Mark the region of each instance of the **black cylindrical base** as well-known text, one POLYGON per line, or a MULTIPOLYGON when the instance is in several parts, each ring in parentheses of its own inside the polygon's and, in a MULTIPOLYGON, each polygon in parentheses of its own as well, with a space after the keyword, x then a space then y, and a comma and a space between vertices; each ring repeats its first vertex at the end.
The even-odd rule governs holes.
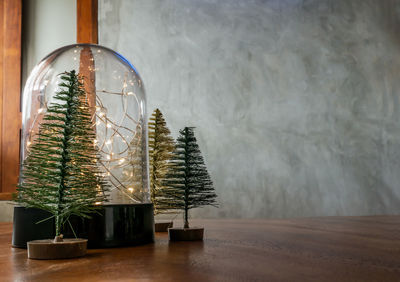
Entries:
MULTIPOLYGON (((73 232, 68 223, 64 227, 63 233, 65 238, 74 238, 74 231, 77 237, 88 239, 88 248, 100 248, 129 246, 150 243, 154 242, 154 229, 153 204, 125 204, 123 205, 103 205, 97 212, 92 214, 90 219, 82 219, 71 215, 70 220, 73 230, 73 232)), ((26 248, 27 241, 54 238, 54 219, 52 218, 41 223, 37 223, 44 219, 51 217, 50 213, 37 209, 14 207, 14 219, 12 243, 13 247, 26 248)))
MULTIPOLYGON (((88 226, 86 226, 87 234, 83 234, 88 238, 88 248, 97 248, 116 247, 138 245, 154 242, 154 227, 153 204, 120 204, 118 205, 104 205, 98 214, 93 214, 91 219, 84 222, 88 222, 88 226)), ((79 238, 82 236, 77 234, 79 238)))
POLYGON ((44 219, 50 218, 51 214, 45 211, 39 209, 19 207, 14 207, 13 227, 12 244, 13 247, 22 248, 27 248, 27 243, 28 241, 54 238, 55 234, 54 220, 53 218, 46 220, 44 219))

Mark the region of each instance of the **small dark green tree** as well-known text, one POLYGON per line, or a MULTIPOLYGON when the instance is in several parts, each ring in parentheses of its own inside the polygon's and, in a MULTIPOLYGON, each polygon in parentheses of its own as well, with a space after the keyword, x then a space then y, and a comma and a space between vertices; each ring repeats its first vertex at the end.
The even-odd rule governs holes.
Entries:
POLYGON ((98 167, 99 152, 94 145, 96 134, 92 126, 91 117, 81 79, 75 72, 71 71, 61 74, 62 81, 59 85, 62 89, 54 96, 57 102, 51 103, 39 127, 39 131, 29 149, 28 155, 23 164, 21 178, 22 180, 18 186, 18 195, 15 201, 26 207, 38 208, 50 212, 55 219, 56 236, 60 235, 62 226, 72 214, 82 217, 89 217, 89 213, 94 211, 96 202, 105 201, 105 192, 108 188, 98 167))
POLYGON ((174 198, 174 204, 173 208, 185 211, 184 212, 184 228, 189 228, 188 213, 190 209, 208 205, 217 206, 216 199, 217 196, 205 164, 195 137, 193 127, 186 127, 180 131, 169 172, 166 176, 165 185, 169 188, 165 190, 174 198))
POLYGON ((165 178, 168 171, 169 161, 171 160, 175 146, 175 142, 171 136, 165 120, 160 110, 156 109, 150 118, 149 127, 149 147, 150 179, 150 191, 151 199, 154 205, 154 213, 156 214, 169 212, 174 204, 174 200, 167 191, 173 189, 170 187, 166 187, 165 178))

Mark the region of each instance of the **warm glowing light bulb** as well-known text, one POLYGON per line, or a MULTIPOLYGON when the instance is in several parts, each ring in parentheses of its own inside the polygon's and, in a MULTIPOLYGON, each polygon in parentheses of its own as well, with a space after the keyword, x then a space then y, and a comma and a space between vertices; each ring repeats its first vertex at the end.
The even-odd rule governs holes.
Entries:
POLYGON ((111 140, 107 140, 105 143, 107 145, 109 145, 113 142, 111 140))
POLYGON ((112 126, 109 122, 107 125, 107 128, 111 128, 112 126))
POLYGON ((130 187, 128 189, 129 192, 133 192, 134 190, 134 188, 130 187))
POLYGON ((123 158, 119 160, 119 164, 121 164, 125 162, 125 158, 123 158))
POLYGON ((111 159, 111 156, 109 155, 108 154, 106 158, 109 160, 111 159))
POLYGON ((31 142, 29 141, 27 141, 27 146, 30 146, 31 144, 31 142))
POLYGON ((38 108, 38 113, 42 113, 44 110, 44 108, 40 108, 39 110, 38 108))
POLYGON ((100 205, 102 203, 100 202, 95 202, 95 205, 100 205))

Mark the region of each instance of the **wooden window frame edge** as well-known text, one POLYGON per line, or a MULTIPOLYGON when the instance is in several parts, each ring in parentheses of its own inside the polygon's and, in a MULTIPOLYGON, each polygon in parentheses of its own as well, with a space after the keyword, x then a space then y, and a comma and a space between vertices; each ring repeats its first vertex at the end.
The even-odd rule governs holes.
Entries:
POLYGON ((2 25, 0 32, 0 101, 0 179, 0 200, 11 200, 18 181, 19 171, 19 162, 21 120, 20 107, 21 72, 22 68, 21 62, 22 58, 21 38, 22 32, 22 0, 3 0, 0 4, 0 10, 2 25))
MULTIPOLYGON (((21 38, 22 34, 22 0, 5 0, 1 3, 0 12, 3 16, 3 29, 0 33, 0 55, 4 59, 5 49, 5 45, 4 44, 9 37, 17 38, 16 47, 17 57, 19 57, 19 69, 15 70, 13 75, 18 79, 18 87, 15 86, 14 91, 20 93, 22 65, 22 42, 21 38), (11 24, 14 28, 12 29, 7 29, 11 24), (10 19, 10 23, 6 22, 10 19), (13 8, 17 10, 12 10, 13 8)), ((77 43, 89 43, 98 44, 98 0, 77 0, 77 43)), ((0 113, 1 117, 0 132, 0 176, 1 184, 0 201, 5 201, 12 200, 14 193, 9 191, 13 189, 8 188, 10 180, 6 183, 7 187, 3 189, 4 185, 3 160, 4 155, 3 150, 4 140, 3 142, 4 131, 3 126, 4 122, 3 99, 3 95, 5 87, 3 81, 4 75, 4 71, 7 67, 1 59, 1 66, 2 70, 0 70, 1 90, 0 113)), ((21 128, 21 114, 18 112, 19 123, 21 128)), ((12 179, 18 177, 19 173, 15 176, 15 170, 12 179)), ((18 99, 18 105, 20 102, 20 95, 18 99)), ((18 153, 19 151, 19 141, 18 143, 18 153)), ((17 161, 19 162, 19 157, 17 161)))

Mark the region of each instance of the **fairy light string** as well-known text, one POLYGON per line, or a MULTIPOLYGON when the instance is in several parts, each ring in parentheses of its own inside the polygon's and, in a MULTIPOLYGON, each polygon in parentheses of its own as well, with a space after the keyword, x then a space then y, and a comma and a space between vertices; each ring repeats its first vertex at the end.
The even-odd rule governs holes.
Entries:
MULTIPOLYGON (((96 127, 97 138, 94 141, 94 146, 98 148, 101 157, 98 162, 103 171, 104 175, 112 186, 111 191, 111 202, 119 199, 113 199, 113 195, 117 197, 123 197, 129 201, 139 203, 143 201, 143 180, 141 184, 133 183, 134 176, 133 174, 134 168, 130 157, 139 154, 143 144, 142 143, 143 119, 140 110, 137 118, 133 117, 128 111, 128 103, 136 103, 139 110, 140 100, 134 91, 128 91, 129 85, 134 86, 135 81, 128 80, 128 73, 125 73, 121 91, 117 92, 104 89, 100 90, 96 90, 96 105, 91 108, 93 114, 92 119, 92 126, 96 127), (110 116, 101 95, 114 95, 121 98, 121 104, 122 114, 119 114, 114 118, 110 116), (114 190, 119 191, 116 194, 114 190)), ((26 144, 26 149, 29 153, 29 147, 32 143, 36 135, 35 131, 38 127, 42 116, 46 113, 47 107, 43 106, 38 109, 34 115, 32 123, 29 129, 26 144)), ((136 82, 140 87, 141 83, 139 78, 136 82)), ((45 101, 42 105, 48 105, 45 101)))

